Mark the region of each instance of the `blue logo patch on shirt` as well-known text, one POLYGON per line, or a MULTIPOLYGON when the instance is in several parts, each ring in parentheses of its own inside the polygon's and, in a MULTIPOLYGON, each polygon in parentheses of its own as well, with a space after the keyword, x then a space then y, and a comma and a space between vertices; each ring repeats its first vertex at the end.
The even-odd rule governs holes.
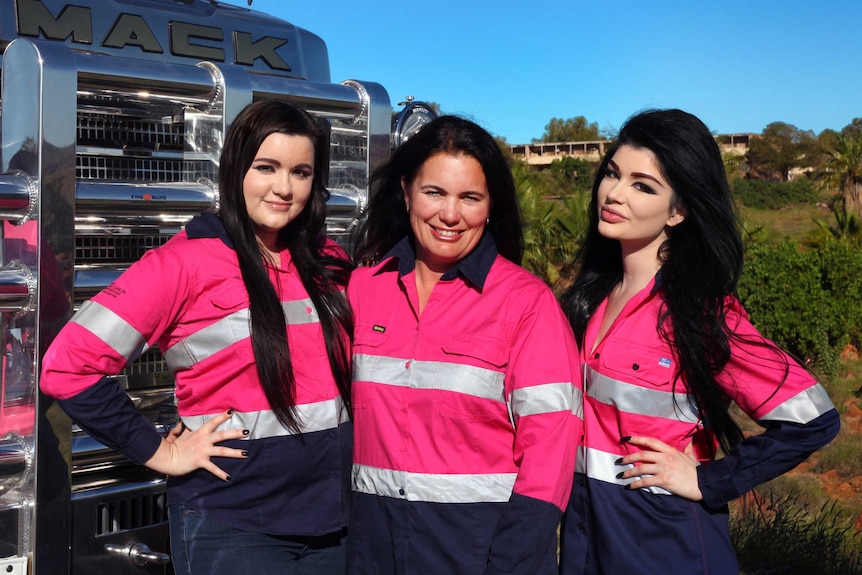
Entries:
POLYGON ((672 363, 670 358, 668 358, 663 356, 658 360, 659 365, 665 368, 670 368, 672 363))

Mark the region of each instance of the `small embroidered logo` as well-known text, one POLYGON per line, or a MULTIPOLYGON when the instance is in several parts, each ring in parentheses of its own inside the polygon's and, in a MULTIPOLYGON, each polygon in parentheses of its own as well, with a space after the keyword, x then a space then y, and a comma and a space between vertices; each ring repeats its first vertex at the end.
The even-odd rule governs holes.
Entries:
POLYGON ((659 365, 665 368, 667 368, 671 367, 671 359, 663 356, 658 360, 659 365))
POLYGON ((378 325, 374 325, 372 328, 374 332, 384 333, 386 329, 384 326, 378 325))

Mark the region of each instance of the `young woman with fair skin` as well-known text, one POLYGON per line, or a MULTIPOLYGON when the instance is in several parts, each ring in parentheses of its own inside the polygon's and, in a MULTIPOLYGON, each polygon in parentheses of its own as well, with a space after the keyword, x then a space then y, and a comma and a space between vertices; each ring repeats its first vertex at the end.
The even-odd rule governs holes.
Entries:
POLYGON ((549 288, 517 265, 522 253, 521 225, 512 175, 494 139, 474 122, 445 115, 428 124, 400 148, 372 180, 374 192, 366 220, 358 232, 357 259, 367 266, 355 269, 347 292, 355 313, 353 397, 355 433, 349 574, 554 574, 556 570, 556 528, 570 490, 576 439, 580 431, 580 398, 572 384, 579 379, 572 334, 549 288))
POLYGON ((196 216, 178 236, 147 254, 104 291, 85 304, 54 341, 44 358, 41 385, 91 435, 137 462, 167 475, 172 564, 179 575, 247 573, 252 562, 256 574, 341 575, 345 568, 345 530, 347 519, 348 469, 342 467, 351 444, 349 341, 353 323, 344 292, 350 267, 345 254, 323 235, 326 195, 320 169, 328 142, 312 116, 283 102, 261 101, 250 105, 238 115, 227 134, 219 168, 220 211, 196 216), (182 423, 164 439, 108 376, 118 373, 141 349, 156 344, 176 378, 177 409, 182 423))
POLYGON ((742 265, 742 244, 718 147, 708 129, 696 117, 678 110, 657 110, 636 115, 627 122, 601 164, 594 183, 588 234, 579 256, 577 276, 562 301, 581 349, 580 361, 584 371, 584 426, 572 495, 563 520, 560 574, 739 574, 728 530, 727 502, 797 465, 815 450, 829 442, 838 431, 838 415, 822 387, 800 365, 755 330, 734 294, 742 265), (761 434, 745 438, 727 411, 732 400, 766 430, 761 434))

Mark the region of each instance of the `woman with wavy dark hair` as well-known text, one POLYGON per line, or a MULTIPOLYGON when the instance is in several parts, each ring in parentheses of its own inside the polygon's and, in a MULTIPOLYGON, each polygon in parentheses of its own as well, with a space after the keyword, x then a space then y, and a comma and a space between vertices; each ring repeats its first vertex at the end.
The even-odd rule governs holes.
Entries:
POLYGON ((260 101, 247 106, 229 127, 219 166, 220 211, 199 215, 165 245, 150 252, 79 310, 45 354, 41 387, 96 438, 155 471, 167 474, 173 567, 178 574, 248 573, 251 563, 255 573, 343 574, 348 482, 347 456, 352 440, 349 420, 351 312, 344 292, 351 267, 344 252, 324 236, 326 136, 312 115, 281 101, 260 101), (181 425, 163 438, 109 376, 120 372, 126 363, 150 345, 157 345, 176 378, 176 399, 181 425))
POLYGON ((602 161, 593 186, 588 235, 579 256, 576 279, 561 301, 579 342, 585 378, 585 428, 572 496, 564 518, 561 566, 562 574, 738 574, 738 569, 728 530, 727 502, 796 466, 817 449, 829 442, 838 431, 838 415, 824 390, 804 368, 754 329, 735 294, 742 268, 743 248, 719 149, 707 127, 697 117, 679 110, 656 110, 639 113, 628 120, 602 161), (727 410, 734 401, 766 431, 746 438, 727 410))
POLYGON ((358 236, 357 259, 368 264, 355 270, 347 292, 356 316, 353 384, 355 440, 349 558, 350 574, 553 574, 557 572, 556 529, 572 485, 576 439, 580 434, 580 399, 572 384, 580 379, 573 335, 552 293, 544 283, 517 265, 522 253, 521 223, 512 174, 494 138, 475 123, 451 115, 434 119, 398 149, 372 180, 374 194, 358 236))

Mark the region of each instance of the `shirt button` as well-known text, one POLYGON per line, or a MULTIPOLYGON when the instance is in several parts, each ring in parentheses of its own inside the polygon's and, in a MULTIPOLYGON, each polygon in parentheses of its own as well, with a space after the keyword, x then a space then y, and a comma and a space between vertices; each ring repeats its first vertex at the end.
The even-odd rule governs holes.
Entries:
POLYGON ((595 353, 593 357, 595 358, 593 359, 597 359, 601 356, 600 355, 599 353, 595 353))
POLYGON ((405 362, 405 369, 409 369, 411 364, 411 363, 409 360, 405 362))
POLYGON ((639 368, 639 364, 636 363, 632 365, 632 369, 634 370, 638 370, 639 368))
POLYGON ((310 307, 306 307, 305 309, 306 313, 310 314, 313 313, 313 309, 310 307))
POLYGON ((398 492, 400 494, 398 495, 404 496, 405 494, 405 490, 402 488, 400 488, 398 492))
POLYGON ((584 531, 585 529, 585 527, 583 523, 579 523, 577 527, 579 531, 584 531))

